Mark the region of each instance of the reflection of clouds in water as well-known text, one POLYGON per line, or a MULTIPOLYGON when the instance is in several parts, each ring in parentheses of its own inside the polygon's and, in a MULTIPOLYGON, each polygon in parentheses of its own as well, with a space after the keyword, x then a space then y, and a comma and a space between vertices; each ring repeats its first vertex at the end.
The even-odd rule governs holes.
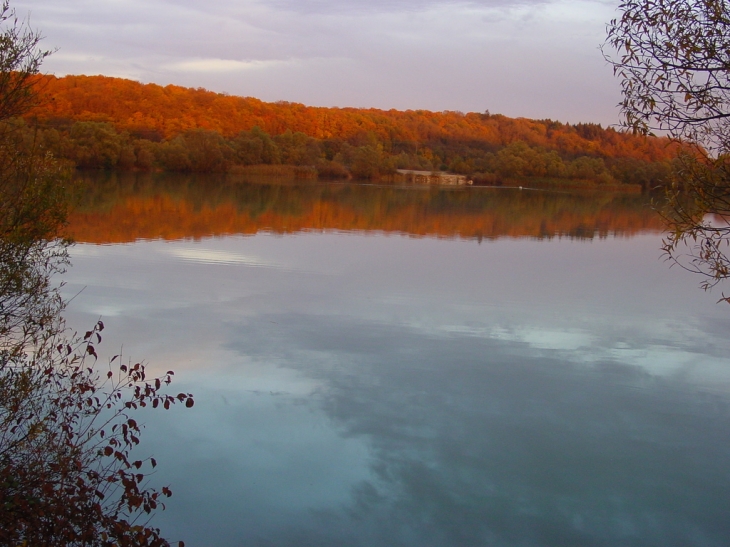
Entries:
POLYGON ((250 266, 283 268, 282 265, 252 254, 242 253, 234 249, 218 248, 197 244, 193 246, 187 246, 181 242, 174 244, 159 240, 141 241, 134 244, 111 245, 79 244, 72 247, 71 254, 73 259, 100 258, 123 257, 137 261, 160 261, 160 254, 192 263, 228 265, 239 264, 250 266), (130 253, 134 247, 134 254, 130 253))
POLYGON ((149 340, 149 333, 162 329, 158 356, 144 346, 134 352, 179 371, 178 359, 194 359, 197 368, 178 375, 179 388, 196 393, 195 411, 168 426, 178 433, 159 437, 176 490, 175 507, 160 519, 177 519, 171 530, 191 544, 240 545, 531 545, 719 545, 730 533, 721 515, 728 513, 728 394, 705 389, 715 373, 720 387, 727 384, 728 326, 716 309, 701 306, 693 278, 685 292, 660 287, 669 276, 662 264, 642 260, 657 248, 657 238, 595 244, 553 244, 518 241, 474 246, 463 242, 317 234, 290 237, 264 236, 88 248, 94 259, 80 258, 76 276, 92 286, 83 294, 96 304, 138 306, 115 321, 127 320, 123 340, 149 340), (292 270, 247 266, 251 263, 292 264, 292 270), (539 271, 539 282, 521 273, 539 271), (632 280, 621 280, 631 263, 632 280))
POLYGON ((461 325, 440 322, 438 317, 425 317, 423 322, 407 321, 401 324, 381 318, 356 326, 350 316, 307 316, 290 313, 285 316, 258 316, 257 320, 265 326, 272 324, 280 325, 292 336, 291 330, 307 324, 321 325, 313 330, 306 329, 283 344, 267 337, 279 335, 268 328, 249 347, 249 353, 255 355, 260 351, 271 357, 295 348, 320 353, 322 359, 336 361, 342 357, 338 352, 367 354, 376 349, 386 361, 392 352, 402 351, 402 340, 420 338, 447 343, 457 338, 471 344, 470 339, 499 342, 519 348, 525 356, 531 358, 546 356, 592 370, 609 361, 635 367, 651 375, 678 378, 704 388, 710 387, 727 392, 730 387, 730 370, 727 359, 730 343, 704 330, 704 326, 690 323, 683 326, 663 324, 620 326, 614 329, 606 320, 584 322, 585 328, 567 327, 563 330, 525 323, 514 327, 491 324, 486 317, 481 325, 461 325))
POLYGON ((273 393, 259 389, 261 381, 251 381, 252 390, 241 389, 240 378, 235 388, 227 387, 220 376, 215 384, 202 379, 190 387, 196 394, 196 412, 187 413, 184 420, 166 413, 155 416, 154 430, 164 430, 164 436, 153 440, 154 453, 162 464, 158 480, 173 483, 175 494, 169 510, 157 516, 155 523, 166 530, 175 530, 176 538, 184 538, 187 544, 225 546, 258 545, 256 539, 270 536, 272 529, 278 535, 288 528, 296 536, 295 530, 311 525, 310 507, 337 507, 347 503, 350 497, 350 486, 370 476, 368 447, 357 438, 343 439, 328 417, 315 410, 306 397, 288 393, 273 393))
POLYGON ((122 245, 102 245, 81 243, 71 246, 70 252, 73 257, 95 257, 104 256, 112 249, 122 247, 122 245))
POLYGON ((568 329, 564 330, 525 325, 510 329, 502 327, 485 328, 477 332, 486 337, 507 342, 519 342, 538 350, 555 350, 564 360, 588 367, 607 362, 616 362, 636 367, 650 374, 668 377, 680 377, 695 384, 710 386, 727 391, 730 386, 730 369, 727 362, 728 344, 718 344, 718 338, 706 332, 696 324, 679 325, 653 324, 634 328, 631 333, 624 328, 613 330, 607 325, 591 325, 591 330, 568 329))
POLYGON ((164 249, 166 253, 174 257, 190 262, 208 264, 244 264, 250 266, 277 266, 254 256, 246 255, 222 250, 199 247, 172 247, 164 249))
POLYGON ((593 341, 593 335, 586 331, 576 330, 565 330, 541 328, 531 328, 523 326, 519 328, 510 330, 500 327, 493 328, 490 333, 489 337, 499 340, 524 342, 532 347, 539 349, 549 349, 569 351, 573 351, 590 346, 593 341))
POLYGON ((289 318, 286 342, 252 325, 245 325, 245 353, 272 354, 272 344, 286 365, 322 382, 322 407, 348 437, 365 438, 371 446, 373 479, 361 481, 352 491, 352 501, 341 508, 322 508, 313 524, 268 535, 273 544, 289 546, 313 541, 320 545, 531 545, 723 545, 730 532, 727 464, 730 459, 730 442, 725 434, 730 423, 730 402, 727 397, 699 391, 675 379, 653 376, 640 368, 615 361, 585 366, 568 362, 551 350, 538 353, 526 343, 463 336, 435 339, 398 327, 347 322, 340 318, 289 318))

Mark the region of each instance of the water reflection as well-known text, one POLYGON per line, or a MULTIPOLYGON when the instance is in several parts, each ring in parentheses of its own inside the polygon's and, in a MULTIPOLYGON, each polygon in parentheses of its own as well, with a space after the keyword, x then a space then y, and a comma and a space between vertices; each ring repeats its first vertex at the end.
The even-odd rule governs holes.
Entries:
POLYGON ((547 238, 557 236, 587 238, 635 234, 643 231, 661 229, 661 220, 648 206, 648 197, 637 194, 578 193, 507 189, 469 188, 422 188, 333 183, 298 183, 267 179, 245 180, 231 176, 211 175, 86 173, 81 175, 87 188, 81 205, 71 219, 71 232, 78 241, 101 243, 118 243, 159 238, 168 240, 260 232, 293 233, 310 230, 376 231, 423 236, 474 238, 479 240, 506 236, 547 238))
MULTIPOLYGON (((366 437, 371 448, 371 478, 353 486, 352 500, 342 508, 320 515, 320 528, 307 537, 314 545, 385 545, 721 545, 728 537, 727 465, 730 447, 725 433, 729 424, 727 397, 689 391, 679 382, 649 376, 639 369, 614 362, 601 363, 591 370, 552 356, 492 340, 457 337, 436 340, 401 330, 385 333, 359 325, 366 338, 342 335, 341 325, 317 323, 315 331, 302 320, 300 345, 347 360, 344 349, 331 343, 332 337, 366 356, 354 366, 320 370, 328 385, 321 405, 349 437, 366 437)), ((271 540, 277 545, 296 545, 288 533, 271 540)))
MULTIPOLYGON (((633 232, 634 238, 506 238, 476 243, 444 223, 453 239, 413 238, 416 229, 314 233, 303 227, 284 237, 264 222, 248 235, 102 246, 84 243, 76 248, 67 293, 88 287, 71 305, 71 320, 84 326, 104 311, 109 351, 124 342, 127 354, 148 358, 152 367, 176 369, 179 389, 196 393, 194 412, 149 416, 145 442, 161 463, 157 480, 175 487, 168 509, 155 523, 192 546, 541 546, 722 546, 730 539, 730 358, 730 317, 713 296, 698 291, 694 277, 670 270, 658 259, 659 234, 633 232)), ((481 218, 493 211, 481 194, 447 193, 441 218, 481 218)), ((518 219, 517 211, 563 211, 589 197, 525 204, 521 193, 499 205, 504 219, 518 219)), ((311 191, 288 185, 263 185, 265 192, 280 192, 284 204, 311 191)), ((623 213, 608 197, 583 208, 610 212, 609 218, 644 218, 623 213)), ((372 191, 325 186, 316 190, 327 196, 372 191)), ((385 202, 397 189, 371 190, 385 202)), ((320 206, 314 200, 287 219, 320 206)), ((201 225, 197 234, 216 232, 217 227, 201 225)), ((332 208, 351 206, 330 196, 332 208)))

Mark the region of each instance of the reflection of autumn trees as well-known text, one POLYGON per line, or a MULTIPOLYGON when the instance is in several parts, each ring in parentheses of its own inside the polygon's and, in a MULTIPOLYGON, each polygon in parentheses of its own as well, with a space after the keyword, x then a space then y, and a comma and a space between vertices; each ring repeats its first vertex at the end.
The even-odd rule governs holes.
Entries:
MULTIPOLYGON (((158 169, 177 171, 228 171, 234 166, 265 164, 318 165, 322 174, 336 176, 349 172, 360 177, 376 177, 397 168, 439 170, 504 177, 549 177, 587 179, 602 183, 643 183, 624 164, 630 160, 651 180, 644 185, 659 182, 676 150, 666 140, 632 135, 590 124, 565 124, 549 120, 514 119, 499 115, 472 113, 310 107, 284 102, 274 103, 173 86, 143 85, 133 81, 104 77, 69 76, 62 78, 48 76, 40 78, 47 100, 26 119, 39 127, 39 138, 47 148, 83 168, 158 169)), ((494 182, 489 176, 481 178, 494 182)))
POLYGON ((127 242, 142 238, 182 239, 234 234, 253 234, 263 231, 290 233, 312 230, 380 231, 422 236, 473 238, 522 237, 549 238, 559 236, 590 238, 616 234, 630 235, 644 231, 662 229, 661 220, 648 206, 647 199, 639 195, 586 193, 578 194, 492 189, 401 189, 389 186, 326 184, 245 183, 230 176, 111 174, 89 180, 85 201, 70 218, 70 232, 78 241, 98 243, 127 242))

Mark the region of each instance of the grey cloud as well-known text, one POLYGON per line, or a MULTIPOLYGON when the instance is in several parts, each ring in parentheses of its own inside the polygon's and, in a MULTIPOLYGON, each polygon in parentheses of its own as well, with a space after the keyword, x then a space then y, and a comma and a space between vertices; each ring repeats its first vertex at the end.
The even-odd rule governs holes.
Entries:
POLYGON ((282 10, 311 14, 333 14, 373 12, 403 12, 410 13, 432 8, 437 6, 456 9, 473 8, 506 8, 551 3, 559 0, 257 0, 251 0, 247 2, 239 0, 218 0, 213 4, 203 5, 193 0, 161 0, 171 9, 183 7, 190 10, 203 13, 216 13, 220 15, 230 15, 241 13, 255 5, 265 9, 282 10))
POLYGON ((451 0, 349 0, 345 1, 331 0, 271 0, 270 5, 289 10, 305 13, 330 14, 328 13, 403 12, 412 13, 437 6, 456 9, 471 8, 501 8, 548 3, 555 0, 451 0))
POLYGON ((286 100, 321 106, 346 106, 499 112, 513 116, 613 123, 617 120, 618 85, 597 50, 609 12, 602 1, 566 4, 539 0, 512 1, 484 0, 470 2, 354 0, 348 2, 279 0, 268 2, 221 0, 204 3, 190 1, 107 2, 28 0, 18 4, 19 11, 33 11, 33 23, 44 31, 49 46, 61 48, 58 54, 48 59, 45 69, 57 73, 101 73, 163 84, 173 83, 271 100, 286 100), (208 70, 195 70, 208 62, 208 70))

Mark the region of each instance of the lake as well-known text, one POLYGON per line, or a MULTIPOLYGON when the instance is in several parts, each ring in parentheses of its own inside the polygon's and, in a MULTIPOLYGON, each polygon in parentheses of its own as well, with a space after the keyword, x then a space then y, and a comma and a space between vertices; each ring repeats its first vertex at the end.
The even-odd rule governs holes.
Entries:
POLYGON ((102 317, 107 327, 102 351, 148 362, 153 371, 175 370, 173 390, 194 392, 195 408, 147 413, 142 447, 160 463, 152 482, 173 487, 174 496, 153 521, 170 538, 193 546, 406 546, 727 546, 730 535, 730 306, 716 303, 722 291, 702 292, 697 278, 661 259, 661 222, 646 196, 485 188, 450 189, 182 176, 85 174, 89 186, 69 228, 77 240, 65 286, 70 324, 81 331, 102 317))

